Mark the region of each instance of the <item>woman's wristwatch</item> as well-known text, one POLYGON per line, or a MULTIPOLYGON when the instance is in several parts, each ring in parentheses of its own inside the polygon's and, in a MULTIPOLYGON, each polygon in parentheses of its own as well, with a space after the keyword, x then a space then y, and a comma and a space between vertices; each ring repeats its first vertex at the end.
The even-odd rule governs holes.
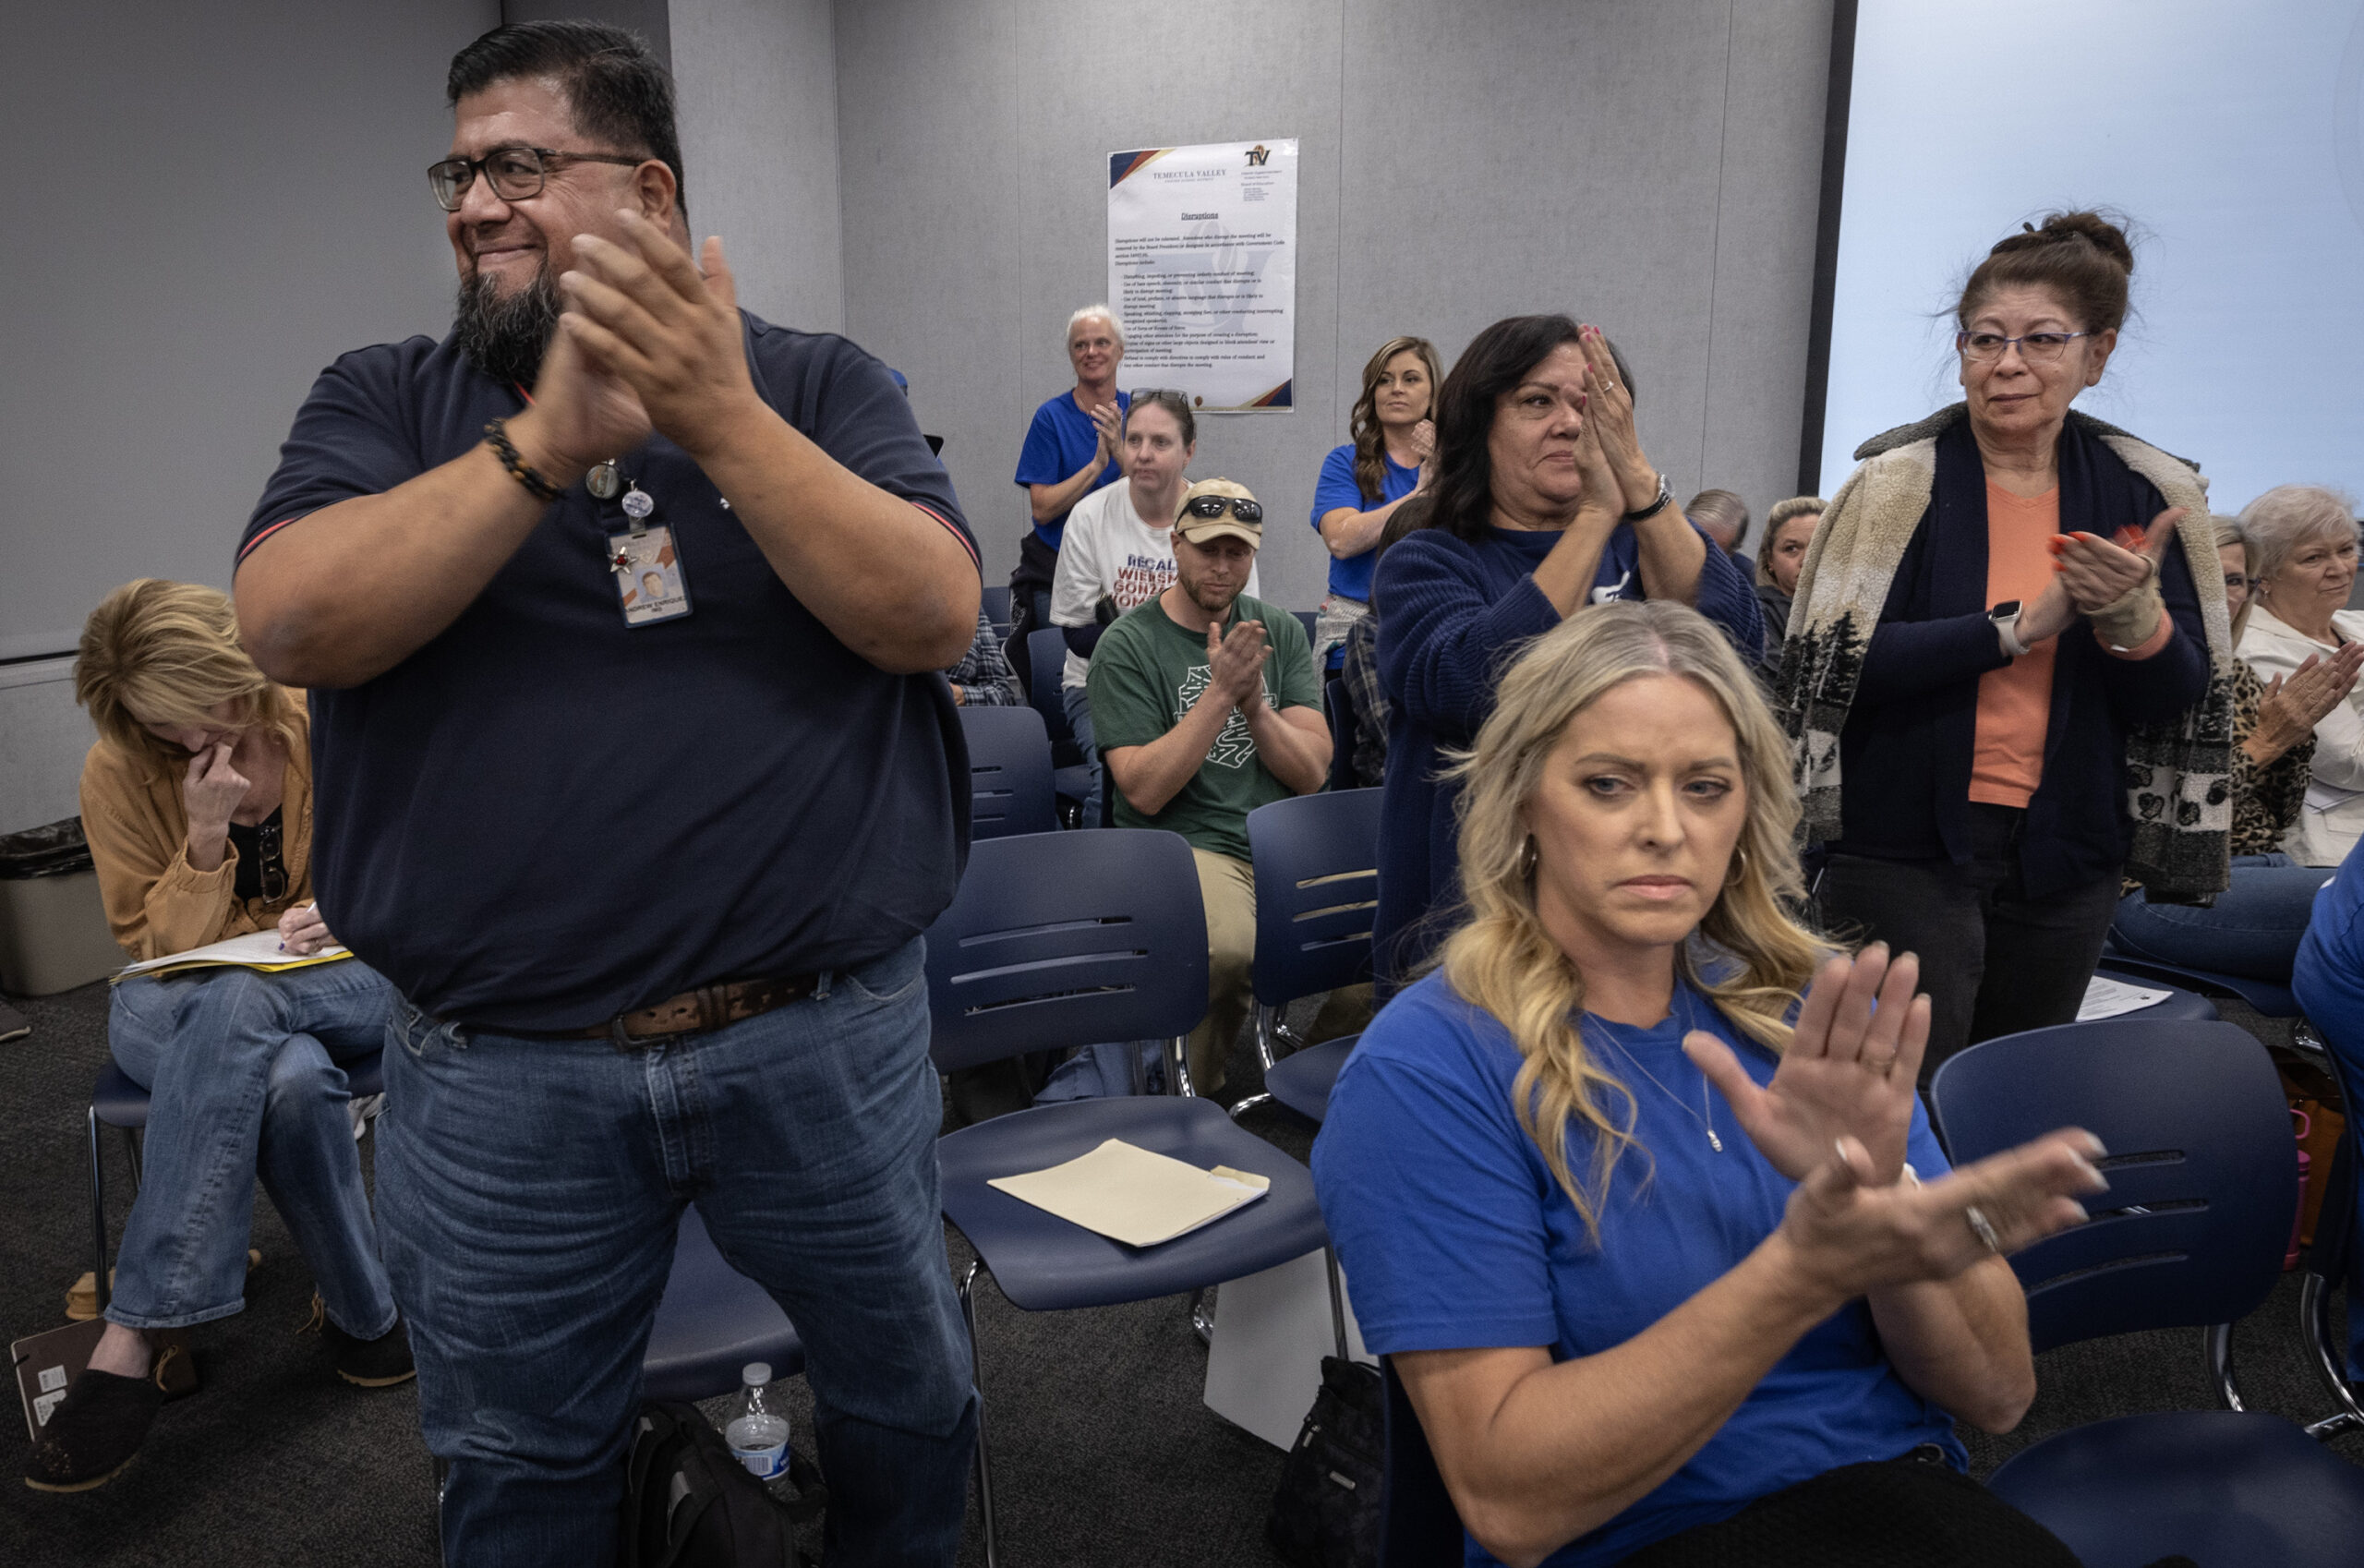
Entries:
POLYGON ((1653 517, 1671 503, 1671 493, 1669 481, 1662 470, 1658 476, 1658 488, 1655 499, 1646 506, 1623 513, 1622 522, 1636 523, 1653 517))
POLYGON ((2014 657, 2029 653, 2030 645, 2020 639, 2017 633, 2017 625, 2021 610, 2021 602, 2015 599, 1996 604, 1988 612, 1988 619, 1997 632, 2001 646, 2008 656, 2014 657))

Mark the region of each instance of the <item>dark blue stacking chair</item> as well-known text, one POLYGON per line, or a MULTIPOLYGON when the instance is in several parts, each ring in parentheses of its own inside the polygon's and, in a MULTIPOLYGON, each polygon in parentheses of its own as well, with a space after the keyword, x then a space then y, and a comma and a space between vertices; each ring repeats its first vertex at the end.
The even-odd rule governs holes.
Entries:
POLYGON ((1381 1502, 1381 1520, 1377 1568, 1441 1568, 1464 1562, 1465 1532, 1415 1410, 1388 1357, 1381 1359, 1384 1391, 1384 1445, 1381 1502))
POLYGON ((2122 949, 2114 943, 2105 950, 2101 967, 2124 976, 2182 987, 2206 995, 2236 996, 2262 1016, 2277 1019, 2302 1017, 2302 1009, 2287 983, 2203 971, 2161 962, 2122 949))
MULTIPOLYGON (((1003 838, 976 844, 955 900, 926 934, 934 1060, 946 1072, 1033 1051, 1114 1040, 1164 1039, 1169 1096, 1102 1099, 1041 1106, 972 1125, 938 1142, 944 1211, 979 1254, 959 1287, 974 1354, 976 1276, 988 1272, 1012 1305, 1033 1311, 1106 1306, 1180 1294, 1254 1273, 1321 1248, 1327 1243, 1309 1170, 1265 1141, 1236 1128, 1214 1102, 1189 1095, 1183 1039, 1206 1013, 1208 974, 1205 925, 1193 855, 1179 836, 1146 829, 1003 838), (1204 1168, 1222 1164, 1270 1178, 1266 1196, 1201 1229, 1154 1248, 1134 1249, 1063 1221, 986 1185, 990 1179, 1047 1167, 1088 1152, 1113 1137, 1204 1168)), ((980 1420, 978 1471, 987 1562, 999 1561, 985 1422, 980 1420)))
POLYGON ((1006 640, 1012 625, 1012 592, 1007 585, 989 585, 983 587, 981 594, 981 606, 997 635, 1006 640))
POLYGON ((1301 997, 1370 980, 1381 790, 1363 788, 1303 796, 1271 803, 1249 813, 1247 824, 1256 883, 1256 945, 1253 961, 1254 1041, 1264 1073, 1265 1093, 1244 1098, 1233 1108, 1235 1116, 1269 1097, 1318 1123, 1324 1118, 1330 1089, 1358 1035, 1304 1047, 1280 1020, 1287 1004, 1301 997), (1284 1057, 1275 1047, 1284 1042, 1296 1048, 1284 1057))
POLYGON ((1297 610, 1291 612, 1298 620, 1304 630, 1309 645, 1316 635, 1316 627, 1318 623, 1318 611, 1297 610))
MULTIPOLYGON (((97 1305, 103 1315, 111 1300, 108 1261, 109 1248, 100 1127, 103 1125, 122 1129, 136 1199, 141 1180, 140 1151, 137 1132, 147 1125, 151 1096, 110 1060, 96 1082, 86 1116, 90 1162, 97 1305)), ((373 1051, 344 1064, 350 1095, 356 1098, 383 1092, 381 1052, 373 1051)))
POLYGON ((1063 633, 1055 627, 1035 629, 1029 633, 1027 645, 1032 681, 1029 694, 1031 707, 1042 715, 1053 751, 1055 793, 1059 800, 1079 808, 1090 797, 1091 769, 1079 760, 1082 756, 1065 712, 1061 689, 1062 672, 1067 650, 1063 633), (1061 758, 1076 759, 1063 764, 1061 758))
POLYGON ((742 1369, 750 1362, 768 1363, 776 1381, 795 1376, 802 1370, 804 1355, 799 1336, 776 1301, 757 1284, 730 1267, 716 1248, 694 1204, 681 1215, 671 1271, 652 1327, 643 1363, 645 1399, 692 1402, 730 1393, 742 1386, 742 1369))
POLYGON ((2221 1409, 2120 1417, 2054 1435, 2016 1454, 1990 1478, 1990 1489, 2053 1530, 2092 1568, 2135 1568, 2178 1551, 2212 1568, 2321 1568, 2355 1563, 2364 1535, 2364 1473, 2316 1441, 2338 1418, 2308 1429, 2242 1406, 2231 1367, 2231 1324, 2266 1300, 2280 1276, 2297 1200, 2295 1152, 2283 1089, 2264 1047, 2230 1023, 2127 1019, 2039 1030, 1978 1043, 1940 1065, 1932 1083, 1930 1108, 1955 1163, 1967 1164, 2066 1125, 2084 1126, 2105 1140, 2110 1190, 2087 1200, 2093 1222, 2030 1248, 2011 1260, 2027 1291, 2031 1333, 2036 1350, 2106 1334, 2167 1327, 2201 1326, 2221 1409))
POLYGON ((971 838, 975 839, 1053 831, 1057 827, 1051 746, 1042 717, 1031 707, 964 706, 959 710, 968 745, 971 792, 971 838))

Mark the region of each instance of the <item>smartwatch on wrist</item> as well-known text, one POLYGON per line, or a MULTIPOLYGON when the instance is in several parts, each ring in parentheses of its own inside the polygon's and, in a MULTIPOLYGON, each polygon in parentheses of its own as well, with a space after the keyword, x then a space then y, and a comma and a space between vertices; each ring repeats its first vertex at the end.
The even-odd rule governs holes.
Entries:
POLYGON ((2029 645, 2017 635, 2017 625, 2021 610, 2021 601, 2014 599, 1998 603, 1988 611, 1988 619, 1997 632, 2002 647, 2008 656, 2015 657, 2030 651, 2029 645))
POLYGON ((1655 499, 1645 507, 1624 513, 1622 520, 1627 523, 1636 523, 1652 517, 1670 504, 1671 499, 1670 488, 1666 475, 1661 471, 1658 478, 1658 489, 1655 499))

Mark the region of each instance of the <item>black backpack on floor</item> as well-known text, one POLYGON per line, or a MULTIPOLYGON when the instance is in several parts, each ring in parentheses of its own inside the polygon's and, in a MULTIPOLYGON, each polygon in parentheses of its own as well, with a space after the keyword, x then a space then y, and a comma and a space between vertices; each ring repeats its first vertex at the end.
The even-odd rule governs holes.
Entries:
POLYGON ((804 1568, 809 1562, 796 1547, 794 1526, 818 1515, 826 1499, 816 1467, 790 1449, 789 1477, 800 1493, 794 1504, 784 1504, 738 1462, 721 1433, 691 1404, 646 1402, 636 1418, 628 1462, 626 1495, 621 1515, 618 1568, 804 1568))
POLYGON ((1377 1562, 1381 1518, 1380 1504, 1384 1447, 1384 1394, 1381 1372, 1365 1364, 1326 1356, 1321 1360, 1322 1386, 1288 1456, 1266 1525, 1266 1541, 1291 1568, 1363 1568, 1377 1562))

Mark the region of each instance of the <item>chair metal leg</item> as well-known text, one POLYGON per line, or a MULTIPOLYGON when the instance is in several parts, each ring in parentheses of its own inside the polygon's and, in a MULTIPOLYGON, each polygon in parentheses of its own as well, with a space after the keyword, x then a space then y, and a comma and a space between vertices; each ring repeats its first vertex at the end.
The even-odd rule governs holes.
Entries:
POLYGON ((1241 1098, 1231 1106, 1228 1114, 1236 1123, 1249 1109, 1271 1101, 1272 1096, 1264 1091, 1241 1098))
POLYGON ((137 1200, 144 1179, 141 1136, 139 1129, 126 1128, 121 1129, 131 1174, 133 1197, 137 1200))
POLYGON ((988 1421, 976 1325, 974 1284, 983 1267, 982 1260, 973 1260, 958 1285, 959 1298, 971 1345, 972 1364, 972 1381, 978 1392, 979 1405, 976 1441, 976 1475, 980 1503, 981 1529, 987 1568, 998 1568, 997 1531, 987 1441, 988 1421))
POLYGON ((94 1251, 94 1277, 97 1307, 103 1318, 111 1302, 108 1274, 108 1245, 103 1192, 103 1172, 99 1126, 94 1104, 86 1109, 90 1161, 94 1251))
POLYGON ((2346 1377, 2344 1359, 2334 1345, 2330 1322, 2331 1282, 2310 1267, 2302 1274, 2299 1309, 2302 1335, 2312 1352, 2317 1370, 2341 1408, 2329 1417, 2307 1425, 2304 1430, 2320 1441, 2350 1429, 2364 1428, 2364 1413, 2346 1377))
POLYGON ((1345 1321, 1342 1276, 1333 1247, 1325 1244, 1323 1251, 1336 1356, 1341 1360, 1350 1359, 1350 1348, 1345 1321))
POLYGON ((2229 1322, 2209 1325, 2206 1333, 2206 1349, 2213 1381, 2221 1406, 2235 1413, 2246 1410, 2236 1385, 2232 1359, 2232 1326, 2229 1322))
POLYGON ((1147 1067, 1137 1042, 1127 1042, 1125 1047, 1128 1053, 1133 1094, 1137 1096, 1146 1095, 1148 1092, 1147 1067))
POLYGON ((1190 1300, 1189 1320, 1194 1332, 1203 1345, 1211 1347, 1214 1326, 1214 1312, 1208 1303, 1210 1288, 1202 1286, 1193 1292, 1190 1300))
POLYGON ((1262 1069, 1268 1071, 1273 1067, 1277 1058, 1273 1048, 1273 1040, 1281 1027, 1281 1008, 1259 1002, 1253 1011, 1252 1040, 1262 1069))
POLYGON ((1191 1079, 1188 1062, 1188 1036, 1175 1036, 1166 1041, 1167 1070, 1167 1093, 1185 1097, 1197 1097, 1197 1092, 1191 1079))

